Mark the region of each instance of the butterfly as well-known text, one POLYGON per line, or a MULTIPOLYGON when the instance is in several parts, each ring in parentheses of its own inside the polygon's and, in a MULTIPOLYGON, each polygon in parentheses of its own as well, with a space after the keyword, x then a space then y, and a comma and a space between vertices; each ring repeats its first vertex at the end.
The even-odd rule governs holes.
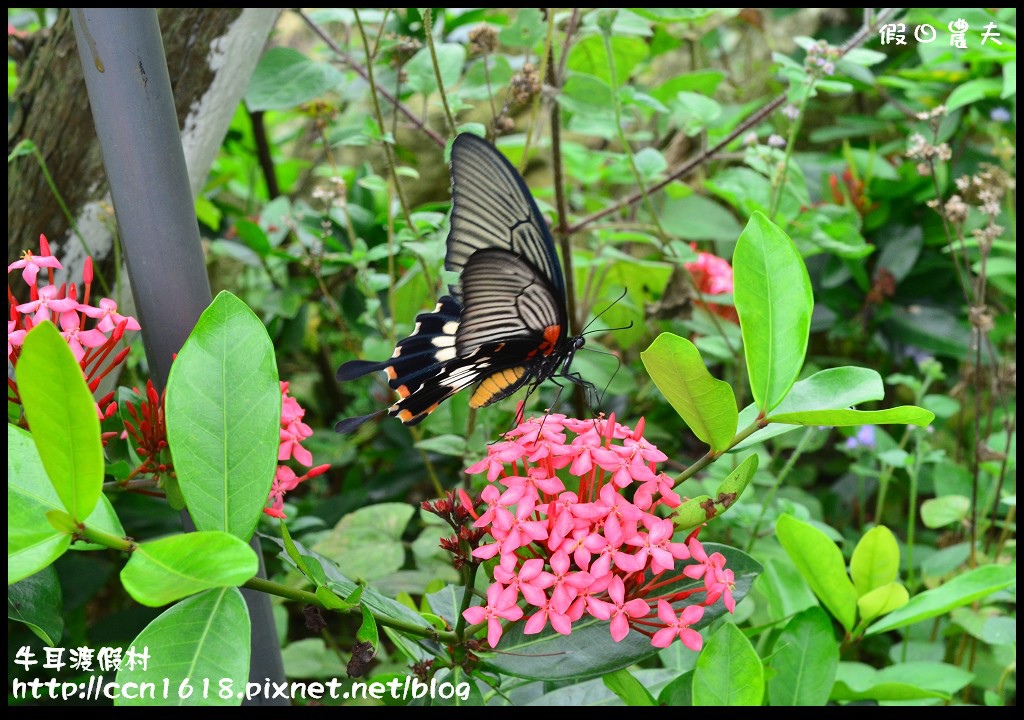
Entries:
POLYGON ((351 432, 367 421, 387 413, 410 426, 418 424, 448 398, 475 384, 469 407, 482 408, 507 397, 526 385, 529 395, 548 379, 562 378, 593 390, 593 386, 569 370, 575 353, 585 345, 583 336, 569 336, 565 283, 551 233, 521 175, 495 146, 475 135, 464 132, 453 140, 450 165, 453 200, 444 267, 460 275, 432 311, 419 314, 412 334, 400 341, 390 359, 382 362, 355 360, 344 363, 336 374, 342 383, 381 370, 400 399, 387 409, 340 421, 335 428, 340 433, 351 432))

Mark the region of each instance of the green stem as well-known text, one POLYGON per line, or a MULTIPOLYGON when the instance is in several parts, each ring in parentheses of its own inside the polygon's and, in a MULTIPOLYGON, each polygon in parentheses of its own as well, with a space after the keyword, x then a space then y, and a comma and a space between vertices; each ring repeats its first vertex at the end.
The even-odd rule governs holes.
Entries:
POLYGON ((451 131, 453 135, 457 132, 457 126, 448 104, 432 35, 431 24, 431 20, 432 8, 425 8, 423 12, 424 33, 427 46, 429 49, 439 93, 447 120, 451 131))
MULTIPOLYGON (((327 609, 315 594, 311 592, 294 588, 262 578, 254 577, 244 583, 242 587, 270 594, 322 608, 327 609)), ((435 639, 447 643, 455 643, 459 641, 455 633, 448 631, 440 631, 428 625, 419 625, 370 611, 378 624, 416 636, 435 639)))
POLYGON ((673 484, 677 485, 693 476, 716 460, 722 455, 765 426, 755 423, 735 435, 728 448, 724 451, 718 452, 709 451, 697 461, 686 468, 683 472, 676 476, 673 484))
POLYGON ((138 546, 138 544, 124 537, 113 534, 94 527, 89 526, 84 523, 80 523, 75 534, 76 538, 82 539, 106 547, 123 552, 133 552, 138 546))
POLYGON ((769 216, 774 222, 781 199, 782 192, 788 173, 788 168, 799 131, 801 127, 808 101, 813 91, 816 77, 810 74, 807 79, 804 95, 799 106, 799 113, 796 119, 792 121, 782 161, 775 174, 772 181, 772 194, 769 216))

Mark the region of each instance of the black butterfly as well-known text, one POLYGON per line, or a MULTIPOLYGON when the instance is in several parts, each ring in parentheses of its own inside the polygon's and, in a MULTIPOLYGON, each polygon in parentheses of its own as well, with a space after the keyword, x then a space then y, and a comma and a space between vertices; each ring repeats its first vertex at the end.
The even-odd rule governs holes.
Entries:
POLYGON ((350 432, 368 420, 386 413, 411 426, 420 422, 450 396, 478 382, 469 402, 472 408, 488 406, 527 385, 531 394, 544 380, 559 377, 592 389, 592 385, 569 370, 575 352, 584 346, 583 336, 569 337, 564 279, 551 235, 524 180, 507 159, 490 143, 472 134, 461 134, 452 142, 451 175, 453 202, 444 268, 461 274, 432 312, 418 314, 413 334, 399 342, 391 358, 383 363, 357 360, 344 363, 337 372, 338 381, 347 381, 381 369, 401 398, 386 410, 343 420, 336 425, 337 432, 350 432))

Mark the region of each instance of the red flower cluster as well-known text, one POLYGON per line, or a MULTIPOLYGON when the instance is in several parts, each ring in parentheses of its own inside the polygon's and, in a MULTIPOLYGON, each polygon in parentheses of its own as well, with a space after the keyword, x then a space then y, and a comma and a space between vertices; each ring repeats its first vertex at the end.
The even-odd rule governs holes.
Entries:
POLYGON ((549 623, 559 633, 570 635, 573 624, 586 614, 610 622, 611 636, 620 642, 632 628, 648 636, 656 647, 667 647, 676 636, 690 649, 701 649, 701 636, 690 627, 704 616, 704 608, 721 598, 732 612, 734 575, 724 567, 725 558, 717 552, 709 557, 694 533, 683 542, 673 541, 674 522, 655 513, 662 506, 675 509, 682 501, 672 488, 673 480, 655 467, 667 457, 643 438, 643 419, 634 430, 609 419, 577 420, 556 414, 526 421, 506 435, 508 440, 489 446, 487 457, 466 470, 471 474, 486 473, 490 484, 481 492, 482 513, 463 491, 462 502, 475 519, 474 527, 486 530, 494 542, 477 547, 471 555, 479 561, 499 557, 485 604, 467 609, 463 617, 472 624, 488 622, 488 644, 496 646, 503 632, 502 621, 515 622, 529 613, 523 633, 538 633, 549 623), (659 591, 686 577, 704 580, 704 586, 657 595, 659 591), (674 606, 701 592, 704 600, 686 605, 678 615, 674 606), (676 573, 676 560, 696 560, 676 573))

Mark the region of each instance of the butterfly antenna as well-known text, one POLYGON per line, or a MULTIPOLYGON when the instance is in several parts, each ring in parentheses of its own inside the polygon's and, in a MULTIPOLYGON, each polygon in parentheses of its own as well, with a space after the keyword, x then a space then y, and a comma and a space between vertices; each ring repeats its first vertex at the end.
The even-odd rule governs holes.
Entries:
MULTIPOLYGON (((624 288, 621 294, 613 301, 590 320, 584 328, 580 335, 585 335, 593 323, 627 295, 627 290, 624 288)), ((632 320, 627 327, 632 327, 632 320)), ((612 330, 619 329, 626 329, 624 328, 611 328, 612 330)))

